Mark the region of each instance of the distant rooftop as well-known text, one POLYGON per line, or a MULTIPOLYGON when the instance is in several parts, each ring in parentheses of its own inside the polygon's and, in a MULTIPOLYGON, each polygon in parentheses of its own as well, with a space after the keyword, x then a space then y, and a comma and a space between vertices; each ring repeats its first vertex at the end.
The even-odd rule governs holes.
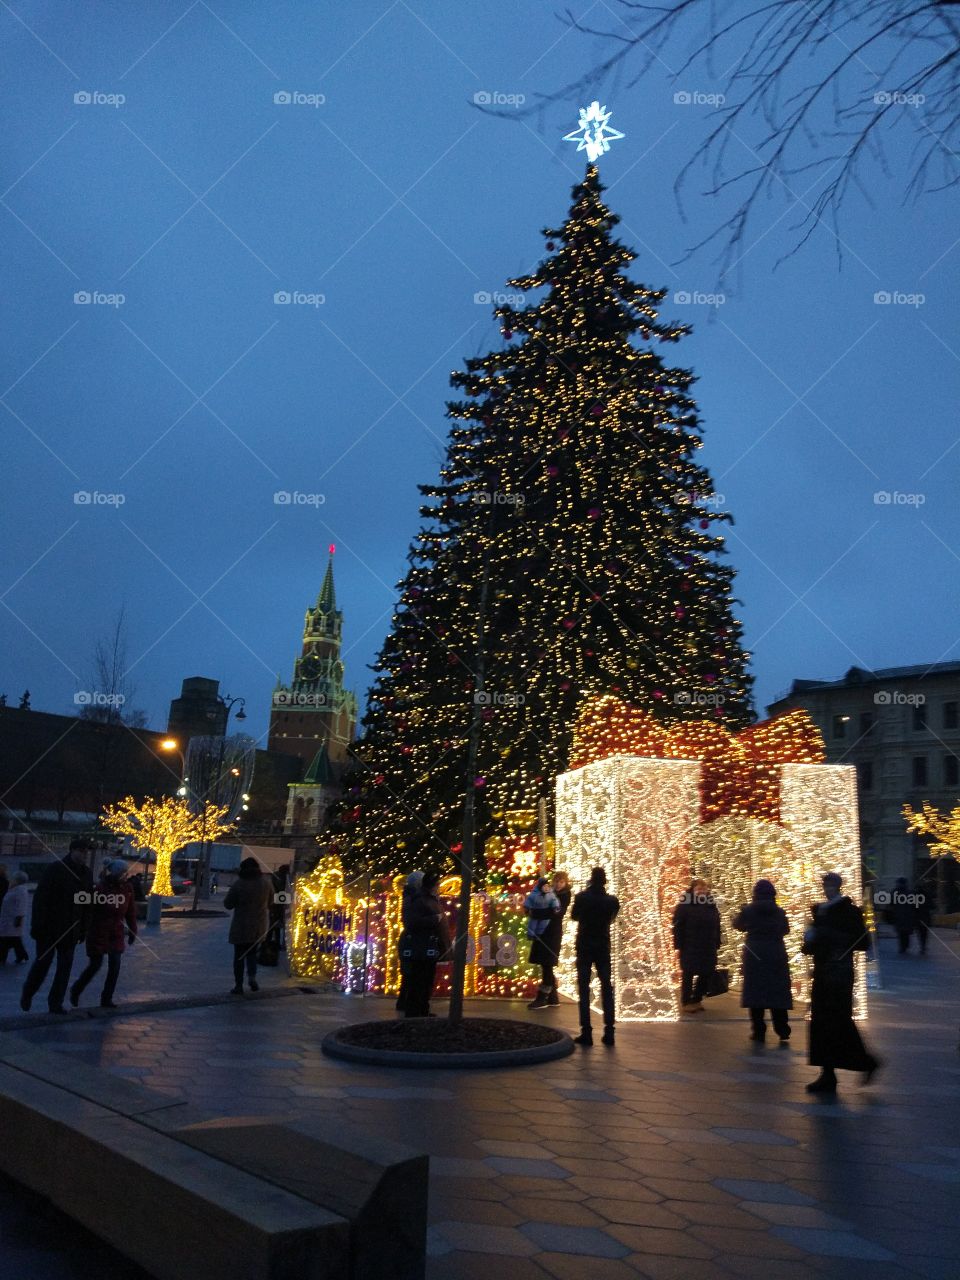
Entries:
POLYGON ((960 676, 960 661, 952 661, 868 670, 853 665, 840 680, 821 680, 795 679, 789 691, 773 700, 771 707, 788 698, 818 690, 848 688, 857 686, 950 675, 960 676))

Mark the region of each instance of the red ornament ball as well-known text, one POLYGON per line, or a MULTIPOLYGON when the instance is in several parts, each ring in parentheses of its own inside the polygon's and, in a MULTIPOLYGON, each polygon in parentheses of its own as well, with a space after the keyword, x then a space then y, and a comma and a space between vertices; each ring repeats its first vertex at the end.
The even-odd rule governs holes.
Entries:
POLYGON ((591 412, 593 416, 602 416, 604 409, 603 404, 597 404, 592 407, 591 412))
POLYGON ((486 778, 482 776, 479 776, 474 779, 474 786, 477 788, 483 788, 486 784, 486 778))
POLYGON ((552 241, 546 241, 546 248, 548 252, 553 252, 555 248, 555 243, 552 241))
POLYGON ((512 339, 513 335, 513 331, 508 329, 503 331, 503 336, 508 340, 512 339))
POLYGON ((709 529, 709 520, 704 519, 699 522, 699 527, 702 529, 709 529))
POLYGON ((674 617, 681 618, 685 617, 686 611, 682 606, 678 606, 674 611, 674 617))
POLYGON ((653 698, 657 700, 661 700, 664 696, 663 691, 658 689, 653 690, 653 698))
POLYGON ((551 464, 546 467, 546 472, 548 476, 555 477, 559 474, 559 467, 551 464))
POLYGON ((597 519, 601 517, 602 513, 600 508, 592 507, 587 510, 587 516, 591 519, 597 519))

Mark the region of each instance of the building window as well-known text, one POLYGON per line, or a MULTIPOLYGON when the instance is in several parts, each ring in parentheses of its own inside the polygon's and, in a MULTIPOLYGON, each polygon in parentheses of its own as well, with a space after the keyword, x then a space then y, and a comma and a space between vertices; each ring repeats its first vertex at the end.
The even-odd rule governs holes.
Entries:
POLYGON ((850 719, 848 715, 835 714, 832 719, 832 737, 835 739, 845 739, 847 732, 847 725, 850 719))
POLYGON ((924 756, 915 756, 912 760, 912 779, 914 787, 927 786, 927 758, 924 756))
POLYGON ((873 713, 869 712, 861 712, 859 718, 860 732, 861 736, 868 734, 871 730, 874 722, 873 713))
POLYGON ((958 701, 948 701, 943 704, 943 729, 958 729, 958 701))
POLYGON ((873 765, 871 761, 865 761, 858 764, 858 778, 861 791, 873 791, 873 765))
POLYGON ((913 711, 913 729, 916 731, 923 730, 927 727, 926 722, 926 711, 925 704, 919 703, 914 706, 913 711))
POLYGON ((948 754, 944 756, 944 783, 946 786, 953 787, 960 785, 960 759, 956 755, 948 754))

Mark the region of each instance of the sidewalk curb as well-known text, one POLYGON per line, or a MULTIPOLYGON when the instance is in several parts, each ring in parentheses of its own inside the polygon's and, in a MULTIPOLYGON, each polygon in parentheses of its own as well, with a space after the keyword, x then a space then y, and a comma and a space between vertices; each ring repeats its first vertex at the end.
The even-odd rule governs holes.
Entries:
POLYGON ((302 994, 316 994, 318 989, 298 984, 246 993, 241 998, 228 993, 219 992, 189 996, 132 1001, 114 1009, 105 1009, 95 1006, 85 1009, 69 1010, 66 1016, 48 1013, 25 1014, 0 1018, 0 1032, 22 1030, 55 1025, 70 1025, 80 1020, 100 1020, 200 1007, 268 1000, 302 994))
POLYGON ((427 1069, 458 1069, 510 1067, 538 1064, 570 1056, 576 1050, 572 1038, 564 1032, 556 1042, 526 1048, 488 1052, 440 1053, 424 1053, 366 1048, 341 1042, 338 1037, 342 1028, 326 1034, 321 1043, 321 1050, 327 1056, 361 1064, 391 1067, 427 1069))

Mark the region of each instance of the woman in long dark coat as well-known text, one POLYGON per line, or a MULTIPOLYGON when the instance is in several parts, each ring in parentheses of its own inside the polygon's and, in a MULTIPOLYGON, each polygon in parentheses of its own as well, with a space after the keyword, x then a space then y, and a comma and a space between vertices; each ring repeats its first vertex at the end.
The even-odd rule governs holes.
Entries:
POLYGON ((878 1059, 867 1051, 853 1018, 854 952, 867 950, 869 941, 862 910, 841 893, 842 878, 834 872, 823 876, 825 900, 811 909, 813 923, 805 930, 802 952, 813 957, 809 1062, 821 1068, 821 1075, 805 1088, 812 1093, 835 1093, 837 1089, 836 1069, 861 1071, 867 1084, 881 1064, 878 1059))
POLYGON ((274 893, 272 877, 264 875, 256 858, 248 857, 241 862, 237 878, 224 898, 224 908, 234 911, 228 938, 234 949, 233 971, 234 983, 231 994, 242 996, 245 967, 250 991, 258 991, 257 974, 258 948, 267 936, 270 926, 270 906, 274 893))
POLYGON ((682 1013, 697 1013, 703 1010, 702 999, 710 987, 717 965, 718 952, 721 941, 721 918, 706 881, 697 879, 675 908, 672 921, 673 943, 678 954, 682 977, 681 993, 682 1013))
POLYGON ((744 906, 732 922, 732 927, 746 934, 742 955, 742 978, 741 1007, 749 1009, 752 1026, 751 1039, 762 1043, 766 1035, 765 1010, 770 1009, 774 1030, 782 1043, 788 1040, 791 1033, 787 1011, 793 1007, 789 966, 784 939, 790 928, 786 913, 776 903, 776 890, 771 881, 762 878, 754 885, 752 903, 744 906))
POLYGON ((571 900, 569 878, 565 872, 554 872, 552 890, 559 903, 559 911, 550 913, 546 927, 541 934, 532 940, 529 958, 530 963, 541 966, 542 982, 535 998, 527 1007, 532 1010, 560 1005, 554 970, 558 962, 561 948, 564 919, 571 900))

